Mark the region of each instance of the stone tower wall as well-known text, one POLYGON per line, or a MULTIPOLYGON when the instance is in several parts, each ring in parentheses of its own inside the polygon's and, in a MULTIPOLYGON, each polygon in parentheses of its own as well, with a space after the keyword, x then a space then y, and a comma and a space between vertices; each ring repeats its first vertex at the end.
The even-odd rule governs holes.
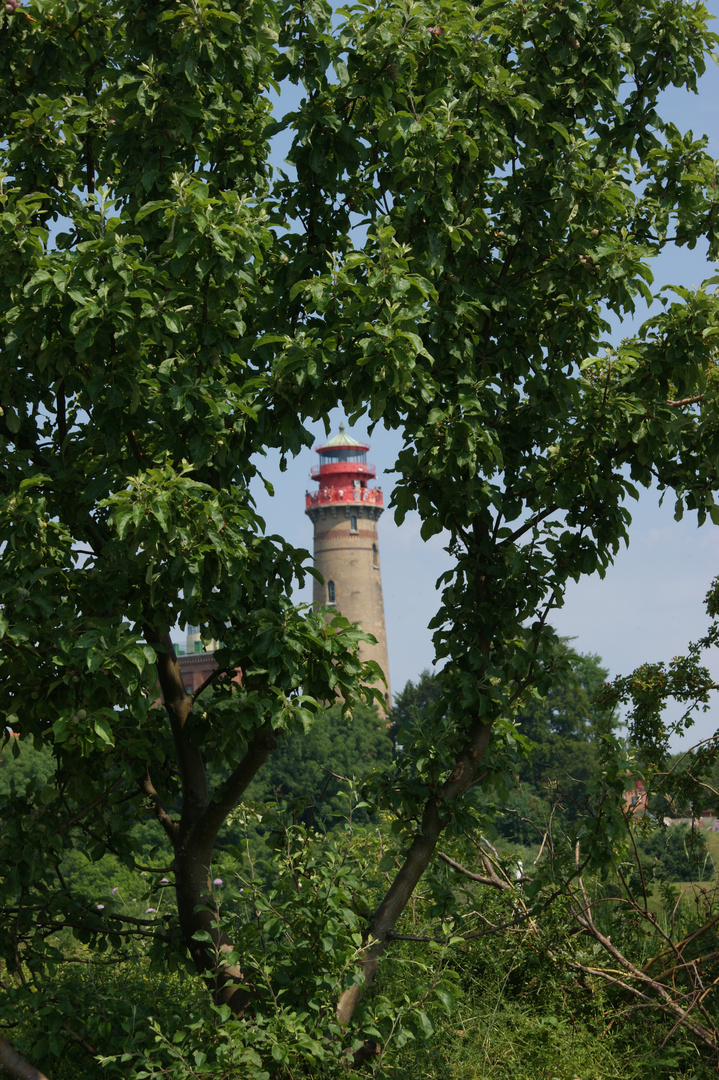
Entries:
MULTIPOLYGON (((342 615, 376 637, 376 646, 365 643, 360 644, 360 659, 377 661, 389 682, 389 670, 377 529, 377 521, 382 511, 380 506, 352 503, 343 505, 327 505, 306 510, 314 525, 314 565, 324 578, 324 586, 315 580, 313 600, 315 604, 334 605, 342 615), (334 601, 330 594, 331 582, 334 587, 334 601)), ((380 682, 379 687, 386 696, 387 704, 391 706, 391 690, 380 682)))

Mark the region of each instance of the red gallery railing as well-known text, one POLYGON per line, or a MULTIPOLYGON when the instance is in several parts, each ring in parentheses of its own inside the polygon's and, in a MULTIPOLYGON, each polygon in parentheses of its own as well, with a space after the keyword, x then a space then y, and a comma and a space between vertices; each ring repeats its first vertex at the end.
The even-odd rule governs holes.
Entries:
POLYGON ((306 508, 322 505, 342 503, 360 504, 365 503, 383 506, 383 496, 381 488, 365 489, 350 487, 345 488, 321 488, 316 491, 306 493, 306 508))

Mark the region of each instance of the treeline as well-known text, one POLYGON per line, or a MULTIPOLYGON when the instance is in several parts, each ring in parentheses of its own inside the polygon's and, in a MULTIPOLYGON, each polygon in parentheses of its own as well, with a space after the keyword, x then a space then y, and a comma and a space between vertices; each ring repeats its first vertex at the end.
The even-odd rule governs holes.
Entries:
MULTIPOLYGON (((397 936, 397 947, 367 999, 362 1020, 365 1042, 375 1046, 374 1077, 404 1077, 414 1068, 431 1078, 512 1080, 519 1075, 665 1078, 713 1076, 718 1057, 719 1010, 703 989, 719 977, 715 944, 719 905, 714 885, 704 885, 715 869, 702 832, 664 824, 650 815, 628 820, 601 867, 591 861, 602 812, 593 785, 604 770, 601 745, 617 724, 595 701, 606 674, 598 658, 569 652, 565 678, 544 700, 532 700, 517 717, 513 772, 498 771, 473 804, 481 840, 449 836, 397 936)), ((38 1043, 36 1019, 10 970, 0 993, 2 1013, 14 1016, 9 1034, 55 1080, 83 1075, 142 1078, 163 1076, 228 1078, 239 1068, 251 1078, 337 1076, 337 1061, 325 1036, 334 1021, 327 1011, 327 988, 352 961, 366 919, 401 860, 390 799, 403 765, 403 739, 416 739, 425 717, 442 704, 440 680, 426 671, 398 695, 389 725, 372 708, 357 709, 350 723, 333 707, 304 735, 290 735, 224 828, 213 873, 218 917, 242 951, 244 976, 261 984, 266 1018, 249 1041, 235 1022, 215 1026, 202 982, 188 967, 165 891, 174 887, 171 855, 156 822, 137 819, 132 828, 133 859, 110 850, 65 847, 56 869, 67 899, 64 929, 47 928, 44 956, 26 964, 25 977, 53 988, 47 1026, 38 1043), (93 910, 135 930, 112 945, 93 910), (161 979, 151 965, 156 954, 168 960, 169 972, 161 979), (294 1015, 298 1040, 290 1046, 286 1030, 294 1015), (274 1073, 258 1066, 269 1057, 275 1060, 274 1073)), ((7 830, 11 814, 24 814, 49 791, 54 765, 49 752, 13 738, 0 757, 0 818, 7 830)))
MULTIPOLYGON (((372 707, 358 704, 349 723, 342 718, 340 706, 328 708, 307 733, 288 734, 249 788, 245 800, 220 833, 221 856, 273 876, 274 857, 267 859, 267 840, 275 812, 286 814, 295 823, 324 833, 351 820, 357 826, 378 820, 376 803, 391 790, 393 764, 401 757, 403 735, 442 701, 439 677, 426 670, 397 695, 391 716, 384 722, 372 707)), ((502 774, 479 805, 491 840, 523 855, 538 849, 549 826, 571 831, 587 813, 590 785, 601 768, 601 735, 616 728, 617 720, 598 703, 598 694, 608 675, 598 656, 569 651, 565 677, 543 698, 532 698, 516 718, 517 743, 513 775, 502 774)), ((95 851, 96 860, 71 851, 63 856, 63 876, 99 897, 117 888, 137 906, 150 897, 156 877, 166 871, 173 859, 164 834, 152 816, 139 817, 131 831, 136 864, 144 869, 133 872, 110 851, 95 851)), ((650 807, 650 817, 636 835, 644 873, 670 881, 710 880, 715 866, 703 830, 683 824, 664 827, 664 815, 671 810, 665 798, 656 797, 650 807)), ((12 799, 13 813, 30 812, 36 792, 48 791, 55 766, 50 752, 17 739, 8 744, 0 757, 0 801, 12 799)), ((634 780, 628 772, 626 779, 628 789, 634 780)))

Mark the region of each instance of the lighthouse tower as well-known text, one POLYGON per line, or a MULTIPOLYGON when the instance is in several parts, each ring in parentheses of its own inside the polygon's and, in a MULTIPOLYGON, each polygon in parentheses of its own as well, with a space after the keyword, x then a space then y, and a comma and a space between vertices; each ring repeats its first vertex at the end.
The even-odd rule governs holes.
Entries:
MULTIPOLYGON (((314 604, 335 606, 338 612, 378 639, 376 645, 360 644, 360 659, 377 661, 389 682, 389 671, 377 530, 377 522, 384 509, 381 489, 368 487, 368 482, 376 476, 375 466, 366 463, 369 445, 351 438, 340 424, 339 434, 324 445, 316 448, 321 463, 310 472, 313 479, 319 482, 319 489, 306 493, 306 512, 314 524, 314 565, 324 578, 324 585, 314 580, 314 604)), ((382 685, 387 705, 391 706, 391 692, 382 685)))

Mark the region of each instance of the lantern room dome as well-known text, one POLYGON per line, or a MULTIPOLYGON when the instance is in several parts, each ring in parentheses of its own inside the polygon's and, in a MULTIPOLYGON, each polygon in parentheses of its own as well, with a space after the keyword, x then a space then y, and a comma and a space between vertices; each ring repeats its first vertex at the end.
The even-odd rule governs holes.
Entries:
POLYGON ((370 444, 360 442, 346 433, 344 425, 340 423, 339 433, 325 444, 315 448, 320 457, 323 465, 338 462, 350 461, 355 462, 366 462, 366 456, 370 444))

